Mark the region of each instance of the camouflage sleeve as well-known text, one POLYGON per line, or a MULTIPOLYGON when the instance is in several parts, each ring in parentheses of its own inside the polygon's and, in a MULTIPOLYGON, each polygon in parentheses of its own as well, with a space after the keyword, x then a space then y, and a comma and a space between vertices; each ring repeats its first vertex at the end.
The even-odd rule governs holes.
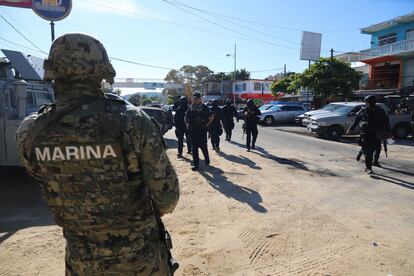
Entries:
POLYGON ((140 156, 140 161, 139 161, 144 182, 146 183, 155 206, 159 212, 163 214, 172 212, 176 206, 179 196, 178 178, 167 156, 165 148, 165 143, 162 136, 159 131, 149 118, 143 116, 141 131, 143 137, 140 156))
POLYGON ((16 136, 16 143, 20 161, 24 167, 25 167, 29 174, 37 180, 39 181, 41 180, 41 176, 40 175, 37 171, 35 167, 30 163, 25 154, 25 142, 27 135, 29 129, 31 128, 35 121, 38 116, 36 113, 25 118, 22 122, 17 131, 16 136))

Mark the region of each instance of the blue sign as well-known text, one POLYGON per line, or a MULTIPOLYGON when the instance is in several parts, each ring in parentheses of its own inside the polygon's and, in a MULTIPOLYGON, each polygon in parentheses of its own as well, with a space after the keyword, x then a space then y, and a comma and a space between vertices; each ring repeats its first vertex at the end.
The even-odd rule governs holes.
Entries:
POLYGON ((72 1, 70 0, 33 0, 33 6, 32 8, 35 13, 41 17, 46 20, 52 21, 56 21, 61 20, 68 16, 71 10, 72 6, 72 1))

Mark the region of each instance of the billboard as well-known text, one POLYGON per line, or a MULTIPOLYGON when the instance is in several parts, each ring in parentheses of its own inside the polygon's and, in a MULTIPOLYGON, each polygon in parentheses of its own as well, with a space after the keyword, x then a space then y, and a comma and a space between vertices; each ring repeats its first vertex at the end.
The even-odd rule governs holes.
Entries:
POLYGON ((301 44, 300 55, 300 59, 303 60, 317 61, 320 57, 321 46, 322 34, 318 33, 303 31, 302 34, 301 44))
POLYGON ((32 8, 32 0, 0 0, 0 5, 11 6, 11 7, 28 8, 32 8))

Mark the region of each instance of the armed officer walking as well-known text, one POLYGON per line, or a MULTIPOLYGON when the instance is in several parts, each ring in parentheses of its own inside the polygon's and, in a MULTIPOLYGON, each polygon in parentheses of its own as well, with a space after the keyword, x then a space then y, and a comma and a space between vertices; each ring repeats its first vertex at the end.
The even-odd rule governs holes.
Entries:
POLYGON ((192 147, 193 163, 192 170, 195 171, 199 169, 199 154, 198 149, 200 148, 204 156, 206 166, 210 165, 210 160, 208 151, 207 146, 207 131, 209 126, 213 119, 213 117, 208 107, 202 103, 201 97, 201 93, 194 93, 193 98, 193 102, 186 114, 185 119, 187 126, 189 130, 192 147))
POLYGON ((191 155, 191 148, 190 135, 189 135, 185 120, 185 116, 188 110, 188 102, 186 97, 182 96, 179 100, 174 117, 175 129, 176 127, 175 133, 178 140, 178 152, 177 157, 181 158, 182 156, 183 150, 184 136, 185 136, 187 143, 187 153, 191 155))
POLYGON ((247 151, 250 151, 250 149, 255 149, 255 145, 258 134, 257 124, 258 122, 258 116, 262 114, 261 113, 259 109, 257 108, 252 99, 249 99, 246 104, 246 106, 243 111, 244 120, 245 120, 246 139, 246 143, 247 151))
POLYGON ((232 105, 232 103, 230 99, 226 99, 225 104, 225 105, 222 110, 223 112, 223 124, 226 135, 226 141, 231 141, 232 131, 234 128, 234 122, 233 117, 237 118, 237 123, 239 120, 236 108, 232 105))
POLYGON ((374 95, 370 95, 365 98, 366 107, 361 109, 358 113, 353 123, 347 132, 347 134, 354 129, 360 123, 361 135, 362 135, 361 139, 363 142, 362 147, 362 151, 365 155, 366 172, 369 174, 373 174, 372 165, 380 167, 379 161, 378 163, 381 150, 381 142, 390 132, 390 127, 388 117, 384 110, 380 107, 376 105, 376 99, 374 95))
POLYGON ((211 143, 214 151, 220 151, 220 136, 221 136, 223 132, 222 125, 222 119, 223 117, 221 108, 218 105, 218 101, 213 99, 212 103, 211 112, 213 117, 213 121, 211 122, 209 126, 209 130, 211 137, 211 143))
POLYGON ((112 83, 115 72, 101 43, 93 37, 82 34, 66 34, 56 39, 51 46, 49 57, 44 64, 44 79, 48 81, 54 80, 55 103, 42 108, 37 115, 32 115, 24 120, 17 133, 17 141, 20 158, 30 175, 37 180, 57 224, 63 228, 63 234, 66 239, 66 275, 173 275, 172 264, 160 218, 161 214, 171 213, 175 207, 179 196, 178 179, 166 154, 164 143, 158 129, 147 115, 138 110, 126 111, 125 101, 107 99, 101 89, 102 79, 112 83))

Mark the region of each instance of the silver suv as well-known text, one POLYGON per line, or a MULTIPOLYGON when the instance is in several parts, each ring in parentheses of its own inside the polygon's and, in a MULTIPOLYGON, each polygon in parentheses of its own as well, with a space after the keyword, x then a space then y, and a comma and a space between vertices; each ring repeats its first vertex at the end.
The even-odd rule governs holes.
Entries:
POLYGON ((288 105, 278 104, 276 105, 265 105, 260 108, 262 114, 259 117, 259 122, 267 125, 271 125, 275 123, 284 122, 284 123, 289 122, 294 122, 296 116, 300 115, 306 112, 305 108, 300 105, 288 105))

